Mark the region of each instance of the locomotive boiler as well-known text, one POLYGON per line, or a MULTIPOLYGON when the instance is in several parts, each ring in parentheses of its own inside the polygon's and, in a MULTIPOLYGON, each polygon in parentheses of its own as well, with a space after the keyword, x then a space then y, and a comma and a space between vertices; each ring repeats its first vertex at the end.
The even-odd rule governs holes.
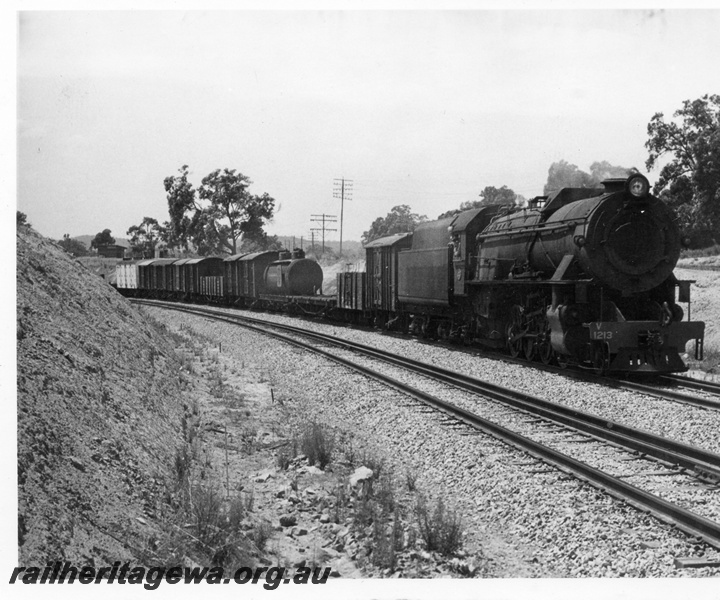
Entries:
POLYGON ((649 181, 639 173, 628 178, 605 180, 601 189, 566 188, 550 196, 535 198, 529 208, 495 218, 476 238, 477 266, 473 285, 479 310, 477 326, 491 340, 503 339, 511 355, 523 354, 529 359, 536 356, 545 362, 555 359, 563 363, 592 364, 597 371, 675 371, 685 369, 680 356, 689 340, 695 340, 697 357, 701 357, 704 323, 683 321, 684 312, 678 302, 689 302, 689 282, 678 282, 672 273, 680 254, 680 234, 673 213, 664 203, 649 193, 649 181))

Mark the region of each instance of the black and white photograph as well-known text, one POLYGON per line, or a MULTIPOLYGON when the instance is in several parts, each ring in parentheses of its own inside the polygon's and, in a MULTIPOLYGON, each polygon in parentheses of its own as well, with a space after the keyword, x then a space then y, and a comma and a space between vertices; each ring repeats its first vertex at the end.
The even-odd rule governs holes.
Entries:
POLYGON ((5 395, 2 577, 10 594, 220 594, 224 597, 471 598, 718 598, 720 556, 720 6, 506 2, 210 2, 13 3, 1 12, 6 88, 1 93, 6 136, 0 153, 7 225, 16 206, 16 248, 5 253, 7 336, 14 310, 16 339, 3 345, 0 384, 5 395))

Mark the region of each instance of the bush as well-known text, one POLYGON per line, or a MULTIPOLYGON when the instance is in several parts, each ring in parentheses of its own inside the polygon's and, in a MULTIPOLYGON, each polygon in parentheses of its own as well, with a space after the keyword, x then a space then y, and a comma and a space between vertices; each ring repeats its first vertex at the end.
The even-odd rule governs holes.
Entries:
POLYGON ((264 551, 268 541, 271 537, 273 532, 272 526, 266 522, 262 522, 254 528, 252 535, 253 542, 258 550, 262 552, 264 551))
POLYGON ((435 509, 432 514, 425 499, 421 496, 418 500, 416 507, 416 517, 418 525, 419 533, 428 551, 437 551, 444 555, 450 555, 459 550, 462 544, 462 525, 459 516, 455 513, 447 510, 442 499, 438 499, 435 509))
POLYGON ((377 567, 394 571, 396 567, 397 553, 402 550, 402 531, 399 510, 396 509, 392 516, 392 522, 388 524, 389 515, 387 519, 378 518, 373 521, 373 545, 372 562, 377 567))
POLYGON ((209 562, 214 565, 227 567, 233 565, 246 564, 249 559, 248 542, 241 530, 241 523, 248 509, 246 504, 240 496, 224 502, 221 494, 213 488, 194 486, 186 509, 186 517, 191 518, 190 540, 194 542, 192 550, 187 547, 182 555, 192 554, 202 562, 209 562))
POLYGON ((280 447, 277 454, 276 459, 277 466, 282 470, 286 471, 289 467, 291 462, 294 457, 288 445, 283 445, 285 446, 280 447))
POLYGON ((20 228, 21 227, 31 227, 31 224, 27 220, 27 215, 20 211, 16 211, 16 227, 20 228))
POLYGON ((222 498, 213 488, 193 487, 190 509, 191 516, 193 520, 194 529, 196 537, 204 544, 210 547, 215 547, 222 536, 221 528, 222 506, 222 498))
POLYGON ((307 456, 309 464, 313 465, 317 464, 321 469, 331 462, 334 445, 334 438, 323 426, 317 423, 312 423, 307 427, 303 433, 300 446, 301 452, 307 456))

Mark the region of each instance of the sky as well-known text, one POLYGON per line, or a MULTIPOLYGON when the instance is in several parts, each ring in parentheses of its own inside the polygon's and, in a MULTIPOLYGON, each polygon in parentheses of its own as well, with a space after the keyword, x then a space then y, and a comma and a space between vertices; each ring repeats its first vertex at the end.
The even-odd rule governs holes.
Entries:
POLYGON ((17 206, 40 233, 53 238, 92 234, 109 227, 117 238, 145 217, 168 220, 164 179, 188 164, 194 186, 215 169, 235 169, 251 179, 250 192, 275 197, 277 214, 265 230, 278 235, 310 236, 314 215, 337 215, 336 232, 326 232, 327 240, 339 239, 341 207, 344 240, 358 240, 373 221, 401 203, 430 218, 477 198, 484 186, 507 186, 528 198, 542 193, 550 164, 563 159, 587 171, 594 160, 642 170, 653 183, 659 170, 647 173, 646 126, 657 111, 669 118, 682 102, 720 91, 720 10, 337 10, 319 9, 259 11, 175 10, 22 10, 16 12, 17 54, 17 206), (334 181, 343 178, 352 182, 352 192, 343 205, 334 196, 334 181))

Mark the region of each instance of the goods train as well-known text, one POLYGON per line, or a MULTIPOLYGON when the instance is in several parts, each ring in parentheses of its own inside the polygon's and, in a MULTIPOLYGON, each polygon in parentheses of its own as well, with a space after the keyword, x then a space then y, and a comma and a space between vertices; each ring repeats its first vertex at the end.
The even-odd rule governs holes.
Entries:
POLYGON ((418 225, 413 233, 403 233, 374 240, 366 245, 366 272, 338 273, 336 295, 322 295, 323 269, 300 250, 190 259, 154 259, 117 266, 117 288, 126 295, 195 301, 319 315, 427 337, 505 349, 514 357, 591 368, 599 373, 662 373, 688 370, 680 357, 692 340, 696 359, 703 359, 704 322, 690 321, 690 281, 678 281, 673 273, 682 243, 673 212, 649 191, 649 181, 637 172, 626 179, 607 179, 600 188, 568 188, 532 199, 526 208, 490 205, 418 225), (687 304, 687 320, 683 309, 679 303, 687 304))

